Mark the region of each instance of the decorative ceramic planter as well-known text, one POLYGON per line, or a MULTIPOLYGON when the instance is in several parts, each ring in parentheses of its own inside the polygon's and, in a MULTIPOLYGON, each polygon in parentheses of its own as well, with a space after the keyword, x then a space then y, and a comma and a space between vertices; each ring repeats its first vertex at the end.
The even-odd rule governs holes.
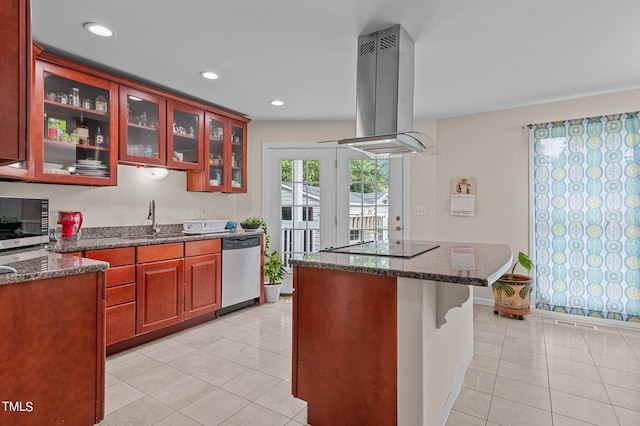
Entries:
POLYGON ((503 274, 496 282, 492 284, 495 302, 494 307, 494 314, 502 313, 505 315, 511 315, 516 317, 522 321, 524 315, 530 314, 530 302, 532 278, 527 276, 515 274, 503 274))
POLYGON ((278 301, 279 299, 282 283, 276 284, 265 284, 264 287, 265 301, 268 303, 273 303, 278 301))

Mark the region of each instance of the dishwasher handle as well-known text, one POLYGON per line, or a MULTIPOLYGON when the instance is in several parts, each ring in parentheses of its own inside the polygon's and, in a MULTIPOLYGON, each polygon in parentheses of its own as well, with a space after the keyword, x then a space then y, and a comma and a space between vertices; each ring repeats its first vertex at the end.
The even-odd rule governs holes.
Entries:
POLYGON ((245 237, 231 237, 222 239, 222 250, 246 249, 248 248, 261 246, 260 236, 247 236, 245 237))

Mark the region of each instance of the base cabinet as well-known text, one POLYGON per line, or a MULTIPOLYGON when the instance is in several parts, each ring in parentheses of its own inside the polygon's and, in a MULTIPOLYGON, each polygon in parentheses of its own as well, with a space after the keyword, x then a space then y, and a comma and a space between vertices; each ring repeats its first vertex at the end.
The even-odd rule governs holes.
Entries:
POLYGON ((135 289, 135 247, 130 247, 121 248, 85 251, 84 257, 107 262, 111 265, 106 272, 106 341, 107 345, 125 340, 135 335, 135 302, 136 298, 135 289))
POLYGON ((58 424, 87 426, 99 423, 104 418, 104 368, 105 356, 104 333, 104 272, 95 272, 12 284, 0 285, 0 393, 3 404, 0 408, 0 425, 51 425, 58 424))
POLYGON ((176 331, 176 327, 187 327, 200 321, 208 321, 215 318, 215 313, 221 306, 221 239, 204 240, 85 251, 82 256, 107 262, 111 265, 106 272, 106 338, 107 352, 111 354, 176 331))
POLYGON ((165 244, 136 247, 136 300, 137 304, 136 321, 136 335, 159 329, 181 322, 184 318, 184 292, 183 288, 184 282, 183 272, 184 268, 184 243, 179 243, 165 244))
POLYGON ((207 240, 203 241, 185 243, 185 256, 185 319, 192 318, 206 313, 213 312, 221 307, 221 255, 220 240, 207 240), (191 256, 191 254, 201 254, 191 256))

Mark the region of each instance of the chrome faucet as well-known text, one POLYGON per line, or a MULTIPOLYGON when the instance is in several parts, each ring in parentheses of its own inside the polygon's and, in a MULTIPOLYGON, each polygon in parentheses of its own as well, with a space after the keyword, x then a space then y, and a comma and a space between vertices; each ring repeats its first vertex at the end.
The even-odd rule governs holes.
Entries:
POLYGON ((152 231, 153 235, 159 233, 159 224, 157 223, 156 214, 156 208, 154 199, 150 199, 148 215, 147 219, 151 221, 152 231))

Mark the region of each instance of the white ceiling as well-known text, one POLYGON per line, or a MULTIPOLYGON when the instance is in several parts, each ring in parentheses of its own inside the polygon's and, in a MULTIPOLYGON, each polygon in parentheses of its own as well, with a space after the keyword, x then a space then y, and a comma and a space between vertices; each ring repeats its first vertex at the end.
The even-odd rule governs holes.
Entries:
POLYGON ((401 23, 415 41, 415 118, 441 118, 623 90, 640 87, 639 20, 640 2, 633 0, 214 0, 32 0, 33 38, 47 50, 82 60, 240 112, 256 120, 318 120, 355 118, 356 53, 358 36, 401 23), (81 25, 89 21, 106 24, 118 33, 113 39, 102 39, 86 32, 81 25), (207 81, 198 76, 201 70, 212 70, 222 75, 218 81, 207 81), (286 101, 283 107, 271 107, 268 102, 276 98, 286 101))

